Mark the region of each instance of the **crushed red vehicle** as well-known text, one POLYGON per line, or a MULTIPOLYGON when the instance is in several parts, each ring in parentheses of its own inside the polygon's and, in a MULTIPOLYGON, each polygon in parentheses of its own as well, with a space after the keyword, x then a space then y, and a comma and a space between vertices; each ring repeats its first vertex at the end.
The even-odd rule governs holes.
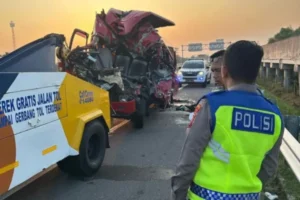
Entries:
MULTIPOLYGON (((148 106, 152 103, 159 104, 163 109, 171 102, 173 93, 177 91, 179 85, 176 79, 175 73, 176 65, 176 54, 173 48, 166 46, 156 29, 157 28, 176 25, 173 22, 163 17, 151 12, 134 10, 128 11, 123 11, 112 8, 105 14, 104 9, 100 14, 96 14, 96 16, 92 38, 92 45, 104 45, 114 53, 114 67, 122 67, 122 76, 123 80, 127 80, 135 83, 141 88, 140 95, 147 103, 145 114, 148 115, 148 106)), ((125 88, 126 91, 126 83, 125 88)))
POLYGON ((176 53, 172 47, 167 47, 155 28, 167 26, 174 26, 173 22, 151 12, 138 11, 134 10, 126 12, 115 9, 110 9, 106 15, 103 10, 100 14, 96 14, 95 24, 90 43, 88 41, 89 34, 79 29, 75 29, 72 35, 69 47, 59 49, 57 54, 62 62, 62 70, 81 78, 109 91, 112 111, 112 117, 119 118, 127 118, 132 120, 137 128, 143 128, 143 117, 149 115, 149 105, 155 104, 164 109, 171 103, 173 97, 173 93, 177 92, 179 84, 175 76, 176 62, 176 53), (72 49, 73 42, 75 35, 86 38, 86 45, 72 49))

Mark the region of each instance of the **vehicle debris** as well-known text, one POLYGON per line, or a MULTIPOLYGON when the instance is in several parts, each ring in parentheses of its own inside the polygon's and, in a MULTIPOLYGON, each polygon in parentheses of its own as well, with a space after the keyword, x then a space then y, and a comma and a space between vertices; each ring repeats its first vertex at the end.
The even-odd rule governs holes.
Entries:
POLYGON ((126 12, 112 8, 106 14, 103 9, 100 14, 96 14, 95 24, 90 43, 86 42, 85 46, 72 49, 72 45, 75 35, 83 36, 88 41, 88 34, 80 29, 75 29, 72 35, 69 48, 65 46, 57 51, 58 58, 63 62, 61 71, 66 71, 104 89, 109 91, 112 108, 113 117, 119 117, 126 118, 133 113, 138 113, 138 119, 149 115, 149 106, 154 103, 161 109, 166 109, 170 104, 173 98, 173 94, 177 92, 179 87, 179 83, 175 76, 176 64, 176 54, 173 48, 166 46, 156 28, 175 25, 173 22, 151 12, 140 11, 134 10, 126 12))

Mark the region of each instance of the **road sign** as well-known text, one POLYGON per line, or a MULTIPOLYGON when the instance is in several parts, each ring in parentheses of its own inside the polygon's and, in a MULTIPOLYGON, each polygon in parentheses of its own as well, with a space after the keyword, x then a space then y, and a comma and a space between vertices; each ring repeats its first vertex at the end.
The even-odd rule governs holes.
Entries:
POLYGON ((220 50, 224 49, 224 42, 212 42, 210 43, 209 44, 209 50, 212 50, 210 51, 215 50, 220 50))
POLYGON ((188 47, 188 51, 193 52, 198 51, 202 51, 203 47, 202 49, 202 43, 192 43, 194 44, 189 44, 188 47))

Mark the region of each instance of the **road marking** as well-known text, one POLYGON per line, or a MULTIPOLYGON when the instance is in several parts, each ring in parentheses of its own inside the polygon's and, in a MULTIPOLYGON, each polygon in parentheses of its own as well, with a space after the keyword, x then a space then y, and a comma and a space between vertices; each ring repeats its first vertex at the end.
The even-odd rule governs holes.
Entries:
POLYGON ((180 87, 178 90, 179 91, 186 87, 187 86, 189 85, 187 84, 185 85, 180 87))
POLYGON ((118 124, 110 129, 110 130, 109 134, 113 134, 111 133, 113 132, 125 125, 129 123, 131 121, 129 120, 124 120, 118 124))
POLYGON ((50 147, 45 149, 42 151, 42 155, 45 155, 50 153, 56 150, 57 150, 57 145, 54 145, 50 147))

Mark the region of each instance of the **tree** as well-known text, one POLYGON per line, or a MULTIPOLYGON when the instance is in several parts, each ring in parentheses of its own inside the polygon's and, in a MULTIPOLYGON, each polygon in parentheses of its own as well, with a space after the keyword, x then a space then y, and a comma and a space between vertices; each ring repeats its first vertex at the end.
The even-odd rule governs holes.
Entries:
POLYGON ((299 27, 296 29, 295 30, 291 27, 287 27, 285 28, 281 28, 279 32, 273 37, 269 38, 268 43, 268 44, 283 40, 291 37, 300 35, 300 27, 299 27))
POLYGON ((273 38, 269 38, 268 43, 269 44, 276 42, 276 39, 272 37, 273 38))
POLYGON ((289 27, 285 28, 281 28, 280 32, 275 35, 274 37, 277 41, 286 39, 293 36, 294 31, 292 27, 289 27))
POLYGON ((296 36, 300 36, 300 27, 298 27, 294 32, 295 37, 296 36))

